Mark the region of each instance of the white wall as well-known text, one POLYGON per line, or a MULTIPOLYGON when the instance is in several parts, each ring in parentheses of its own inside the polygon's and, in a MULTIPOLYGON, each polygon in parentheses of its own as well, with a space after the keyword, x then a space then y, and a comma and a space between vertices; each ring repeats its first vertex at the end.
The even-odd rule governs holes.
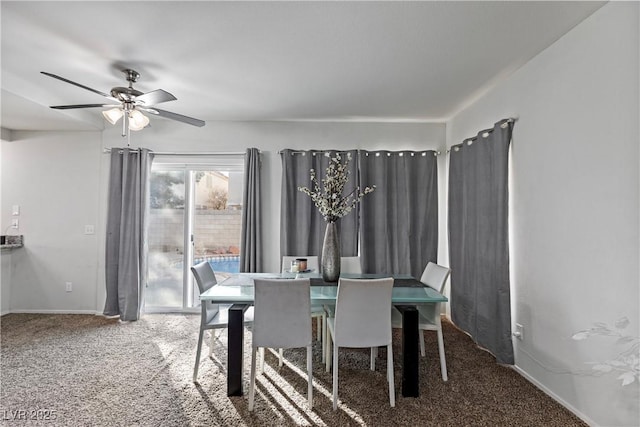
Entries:
POLYGON ((12 250, 2 250, 0 257, 1 266, 0 267, 0 316, 10 312, 11 284, 11 276, 12 250))
POLYGON ((84 235, 84 225, 96 225, 98 221, 101 147, 101 134, 97 132, 69 132, 65 133, 47 132, 12 132, 12 141, 2 141, 2 225, 10 224, 12 205, 20 205, 20 226, 17 234, 24 234, 24 247, 11 252, 10 309, 14 311, 54 311, 95 312, 96 291, 98 235, 84 235), (65 282, 72 282, 72 292, 65 292, 65 282))
MULTIPOLYGON (((0 315, 4 315, 10 311, 11 271, 11 250, 2 250, 0 256, 0 315)), ((10 132, 3 129, 1 129, 0 134, 1 134, 0 141, 4 141, 10 139, 10 132)), ((5 234, 5 228, 8 226, 1 220, 3 219, 0 215, 0 234, 5 234)), ((0 186, 0 212, 4 212, 5 208, 2 202, 2 189, 0 186)), ((0 145, 0 178, 2 171, 2 145, 0 145)))
POLYGON ((448 145, 456 144, 505 117, 520 116, 514 127, 512 151, 512 283, 514 306, 513 321, 524 325, 524 340, 514 340, 517 367, 534 381, 578 412, 590 423, 605 426, 636 426, 640 424, 638 382, 623 387, 615 372, 597 377, 588 362, 612 360, 630 345, 616 344, 616 338, 599 336, 580 341, 570 339, 575 332, 592 327, 596 321, 611 326, 624 315, 632 322, 622 333, 638 337, 639 311, 639 115, 639 6, 635 3, 609 3, 468 108, 455 116, 447 125, 448 145))
MULTIPOLYGON (((11 311, 102 311, 104 303, 104 243, 109 156, 101 151, 106 147, 122 147, 127 141, 119 135, 120 127, 114 126, 101 133, 57 132, 13 132, 13 141, 2 141, 2 224, 10 220, 10 205, 21 204, 21 233, 25 235, 25 247, 12 255, 14 267, 11 288, 11 311), (96 224, 96 235, 84 235, 84 225, 96 224), (66 281, 73 281, 73 292, 67 294, 63 288, 66 281)), ((265 266, 267 271, 280 271, 279 238, 281 169, 278 151, 285 148, 388 149, 443 149, 445 145, 445 124, 377 123, 275 122, 211 122, 201 129, 157 118, 149 128, 131 135, 131 147, 145 147, 158 151, 195 152, 244 152, 247 147, 257 147, 262 151, 263 165, 265 266)))

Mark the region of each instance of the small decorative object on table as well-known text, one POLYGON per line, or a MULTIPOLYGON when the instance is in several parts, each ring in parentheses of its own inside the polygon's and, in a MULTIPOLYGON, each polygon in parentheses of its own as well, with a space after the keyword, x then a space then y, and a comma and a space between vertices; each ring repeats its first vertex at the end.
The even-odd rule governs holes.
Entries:
POLYGON ((296 261, 298 265, 298 271, 301 272, 306 272, 308 268, 307 267, 307 258, 298 258, 294 261, 296 261))
POLYGON ((340 274, 340 241, 336 223, 338 219, 348 214, 365 195, 374 191, 377 186, 365 187, 361 192, 359 187, 355 187, 346 197, 342 194, 349 177, 348 165, 351 159, 351 154, 347 153, 344 164, 340 153, 336 153, 332 158, 328 152, 324 155, 329 158, 329 165, 326 170, 321 188, 314 168, 309 171, 312 184, 312 189, 303 186, 297 189, 310 197, 327 223, 323 245, 321 263, 323 280, 330 282, 336 282, 340 274))

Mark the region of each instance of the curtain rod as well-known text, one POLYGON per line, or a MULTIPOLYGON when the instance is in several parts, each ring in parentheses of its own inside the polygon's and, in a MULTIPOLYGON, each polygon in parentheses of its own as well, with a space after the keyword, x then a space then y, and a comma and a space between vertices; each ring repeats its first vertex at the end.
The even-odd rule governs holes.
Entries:
MULTIPOLYGON (((244 155, 247 153, 245 152, 158 152, 150 150, 150 152, 157 156, 157 155, 184 156, 223 156, 227 155, 231 156, 244 155)), ((104 148, 103 153, 109 153, 114 149, 121 150, 123 148, 118 147, 111 148, 104 148)), ((130 149, 130 151, 139 151, 139 149, 130 149)))
MULTIPOLYGON (((355 151, 353 150, 315 150, 292 150, 290 154, 304 154, 308 151, 312 151, 314 156, 316 152, 317 153, 325 153, 333 151, 344 153, 350 151, 355 151)), ((424 150, 401 150, 397 151, 385 150, 372 150, 372 152, 381 151, 386 151, 389 153, 402 153, 408 151, 423 152, 433 151, 435 156, 442 154, 439 150, 431 149, 426 149, 424 150)), ((359 149, 354 150, 358 152, 364 151, 368 152, 371 150, 359 149)), ((276 152, 280 155, 283 153, 283 149, 276 152)))
MULTIPOLYGON (((513 123, 518 120, 519 117, 515 116, 517 117, 512 117, 500 120, 496 124, 500 123, 500 126, 505 129, 508 123, 513 123)), ((463 139, 462 143, 456 144, 450 148, 446 150, 446 153, 449 154, 452 148, 460 145, 465 143, 469 143, 469 146, 473 141, 477 140, 478 136, 476 136, 463 139)), ((491 129, 487 129, 479 131, 478 134, 482 133, 482 135, 484 138, 488 137, 491 132, 493 132, 493 128, 489 128, 491 129)), ((457 150, 460 148, 456 148, 456 152, 457 150)))

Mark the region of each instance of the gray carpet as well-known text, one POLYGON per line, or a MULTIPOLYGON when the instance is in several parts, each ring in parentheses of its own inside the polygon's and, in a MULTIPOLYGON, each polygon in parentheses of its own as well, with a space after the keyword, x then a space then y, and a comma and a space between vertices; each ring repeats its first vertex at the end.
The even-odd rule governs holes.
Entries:
MULTIPOLYGON (((206 358, 207 345, 203 350, 198 385, 191 382, 200 315, 159 314, 147 315, 137 322, 125 323, 97 316, 10 314, 1 318, 0 423, 5 425, 106 426, 169 426, 308 425, 346 426, 351 425, 386 426, 582 426, 586 425, 511 369, 497 365, 490 355, 476 348, 470 338, 448 323, 443 324, 449 379, 446 383, 441 380, 435 333, 426 333, 427 357, 420 360, 421 394, 420 398, 403 398, 400 392, 400 333, 395 334, 396 408, 389 407, 386 380, 386 351, 380 349, 376 373, 368 370, 369 354, 363 350, 345 350, 340 353, 340 403, 337 413, 331 407, 331 376, 320 362, 320 344, 314 346, 314 409, 306 408, 305 350, 285 350, 286 365, 279 370, 276 356, 267 352, 265 372, 258 380, 255 413, 248 413, 246 397, 226 397, 226 330, 214 345, 214 359, 206 358), (43 421, 46 416, 55 420, 43 421)), ((250 333, 246 333, 245 388, 248 395, 250 359, 250 333)))

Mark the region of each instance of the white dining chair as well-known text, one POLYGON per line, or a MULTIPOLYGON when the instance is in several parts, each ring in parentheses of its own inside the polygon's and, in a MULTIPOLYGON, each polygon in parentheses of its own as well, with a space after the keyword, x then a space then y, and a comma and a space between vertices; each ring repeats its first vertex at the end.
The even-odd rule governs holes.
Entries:
MULTIPOLYGON (((362 269, 359 255, 351 257, 341 257, 341 267, 340 274, 362 274, 362 269)), ((325 320, 323 323, 323 336, 326 336, 326 318, 334 316, 335 308, 335 304, 326 304, 323 306, 325 313, 325 320)), ((322 362, 325 363, 327 355, 326 356, 325 347, 323 344, 322 362)))
MULTIPOLYGON (((193 374, 193 382, 197 382, 197 378, 204 333, 205 330, 212 330, 209 356, 212 355, 214 343, 216 338, 213 330, 227 328, 228 326, 228 311, 229 305, 222 305, 214 303, 210 301, 200 301, 201 309, 201 317, 199 335, 194 369, 193 374)), ((201 294, 213 286, 217 284, 215 274, 210 264, 205 261, 191 267, 192 272, 196 281, 199 290, 201 294)), ((251 307, 244 313, 244 326, 251 326, 253 319, 253 308, 251 307)))
POLYGON ((341 257, 341 268, 339 272, 347 274, 362 274, 362 269, 361 264, 359 256, 353 256, 351 257, 341 257))
MULTIPOLYGON (((390 310, 394 278, 372 279, 352 279, 340 278, 337 292, 335 317, 327 319, 328 332, 327 343, 328 349, 333 343, 333 411, 337 410, 339 347, 358 348, 371 348, 370 364, 371 370, 375 370, 375 348, 382 346, 387 346, 387 377, 389 389, 390 407, 395 407, 395 392, 393 364, 391 314, 390 310)), ((328 359, 326 368, 330 368, 331 363, 328 359)))
MULTIPOLYGON (((306 347, 307 352, 308 396, 309 409, 313 407, 312 388, 312 340, 310 308, 310 279, 254 279, 254 325, 252 329, 252 340, 251 373, 249 397, 249 411, 253 410, 254 406, 256 371, 256 356, 259 348, 295 348, 306 347)), ((264 363, 261 356, 261 364, 264 363)))
MULTIPOLYGON (((307 259, 307 269, 313 272, 319 272, 319 265, 318 256, 283 256, 282 261, 282 273, 287 273, 290 269, 292 261, 299 258, 303 258, 307 259)), ((321 305, 313 305, 311 308, 311 317, 316 317, 317 341, 324 342, 322 339, 324 331, 325 317, 325 311, 321 305)))
MULTIPOLYGON (((436 331, 438 343, 441 369, 441 374, 443 381, 448 381, 443 335, 441 321, 441 315, 438 309, 441 306, 438 304, 418 305, 419 326, 420 334, 420 346, 421 356, 425 357, 425 349, 424 330, 436 331)), ((434 289, 440 293, 443 292, 446 282, 451 272, 449 268, 430 262, 429 261, 421 277, 420 281, 424 284, 434 289)), ((402 315, 395 307, 392 311, 392 322, 393 328, 402 328, 402 315)))

